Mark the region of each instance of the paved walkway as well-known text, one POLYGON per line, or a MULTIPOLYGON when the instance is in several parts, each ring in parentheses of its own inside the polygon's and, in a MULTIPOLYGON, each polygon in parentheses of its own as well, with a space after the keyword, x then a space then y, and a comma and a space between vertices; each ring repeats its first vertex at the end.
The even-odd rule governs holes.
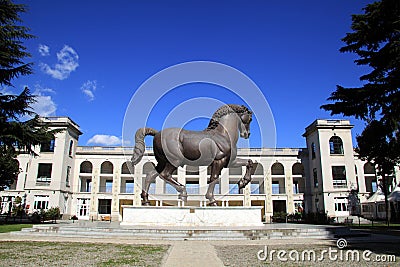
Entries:
POLYGON ((199 266, 216 267, 224 266, 222 262, 218 257, 213 245, 208 242, 188 241, 184 241, 173 244, 172 248, 164 265, 164 267, 185 267, 190 265, 195 267, 199 266))

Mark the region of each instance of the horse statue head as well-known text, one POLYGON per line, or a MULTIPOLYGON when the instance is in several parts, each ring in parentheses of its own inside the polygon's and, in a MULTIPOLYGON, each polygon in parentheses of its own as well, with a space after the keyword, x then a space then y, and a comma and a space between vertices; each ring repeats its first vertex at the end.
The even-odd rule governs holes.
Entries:
POLYGON ((248 108, 243 105, 229 104, 221 106, 217 111, 215 111, 208 125, 207 130, 212 130, 217 128, 220 123, 221 119, 227 115, 236 115, 239 120, 237 121, 240 134, 240 137, 248 139, 250 135, 250 124, 252 120, 252 112, 248 108))

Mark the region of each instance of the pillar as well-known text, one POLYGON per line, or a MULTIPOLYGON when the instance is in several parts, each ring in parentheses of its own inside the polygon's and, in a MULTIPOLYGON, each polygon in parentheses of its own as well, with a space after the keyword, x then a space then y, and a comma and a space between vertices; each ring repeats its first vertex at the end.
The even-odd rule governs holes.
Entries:
POLYGON ((294 213, 294 206, 293 187, 292 168, 292 166, 286 166, 284 167, 285 173, 285 190, 287 197, 287 213, 292 214, 290 213, 294 213))
POLYGON ((98 218, 98 198, 97 193, 99 190, 99 182, 100 184, 99 177, 99 169, 98 167, 94 167, 93 169, 92 184, 91 192, 90 209, 90 219, 94 219, 97 220, 98 218))
POLYGON ((134 191, 133 202, 133 206, 141 206, 141 198, 142 186, 143 182, 142 180, 143 164, 139 164, 141 165, 136 165, 134 171, 134 191))
POLYGON ((114 169, 113 180, 112 189, 112 193, 111 220, 114 221, 119 221, 119 199, 118 197, 120 185, 120 171, 119 167, 121 166, 115 166, 114 169))

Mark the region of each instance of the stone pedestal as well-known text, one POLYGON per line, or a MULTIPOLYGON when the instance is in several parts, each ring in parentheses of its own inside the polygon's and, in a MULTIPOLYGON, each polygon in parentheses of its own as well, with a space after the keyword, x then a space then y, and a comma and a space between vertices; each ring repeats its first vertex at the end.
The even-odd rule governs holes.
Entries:
POLYGON ((261 218, 261 206, 241 207, 237 206, 229 207, 160 207, 139 207, 123 205, 123 219, 120 225, 132 225, 155 226, 259 226, 263 225, 261 218))

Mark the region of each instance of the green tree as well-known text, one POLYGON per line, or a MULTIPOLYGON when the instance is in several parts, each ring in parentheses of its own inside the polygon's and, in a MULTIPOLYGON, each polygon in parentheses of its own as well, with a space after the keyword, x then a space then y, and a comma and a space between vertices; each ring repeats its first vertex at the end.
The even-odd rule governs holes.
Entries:
POLYGON ((334 102, 320 107, 331 112, 331 115, 340 114, 347 116, 353 116, 366 122, 366 126, 362 133, 357 138, 359 156, 376 164, 382 178, 381 186, 386 197, 386 212, 388 216, 388 207, 387 203, 388 187, 387 177, 392 174, 394 166, 398 165, 400 161, 399 137, 400 117, 400 37, 400 0, 383 0, 369 4, 363 9, 364 14, 352 15, 352 32, 348 33, 342 40, 346 45, 341 48, 339 52, 349 52, 357 54, 356 64, 370 67, 370 72, 360 77, 364 85, 354 88, 347 88, 338 85, 336 91, 327 99, 334 102))
POLYGON ((399 142, 400 133, 398 130, 395 136, 392 135, 391 129, 385 126, 382 121, 372 120, 366 126, 361 135, 357 136, 357 140, 358 146, 356 150, 358 153, 360 158, 365 159, 377 165, 378 173, 381 177, 379 185, 385 196, 385 207, 387 224, 389 224, 389 205, 388 201, 389 189, 389 176, 393 174, 394 168, 399 162, 400 143, 399 142))
POLYGON ((21 20, 18 14, 26 11, 25 6, 18 4, 14 4, 9 0, 0 0, 0 63, 1 67, 0 72, 0 81, 2 85, 12 86, 11 80, 20 76, 21 75, 28 75, 32 73, 32 63, 24 63, 23 59, 31 56, 26 50, 26 48, 23 44, 23 40, 34 38, 34 36, 28 33, 29 29, 25 26, 17 25, 21 20))
MULTIPOLYGON (((35 102, 35 96, 31 94, 27 87, 18 95, 9 95, 0 93, 0 191, 12 184, 20 171, 17 158, 18 153, 25 152, 34 154, 34 146, 50 140, 54 137, 55 131, 49 131, 41 122, 39 117, 30 109, 30 105, 35 102), (21 118, 27 115, 34 118, 26 121, 21 121, 21 118)), ((13 3, 8 0, 0 0, 0 86, 13 86, 12 81, 22 75, 27 75, 32 73, 32 63, 24 63, 24 59, 30 56, 23 44, 23 41, 34 37, 28 33, 29 29, 23 26, 17 24, 21 22, 18 14, 25 11, 25 6, 13 3)))

